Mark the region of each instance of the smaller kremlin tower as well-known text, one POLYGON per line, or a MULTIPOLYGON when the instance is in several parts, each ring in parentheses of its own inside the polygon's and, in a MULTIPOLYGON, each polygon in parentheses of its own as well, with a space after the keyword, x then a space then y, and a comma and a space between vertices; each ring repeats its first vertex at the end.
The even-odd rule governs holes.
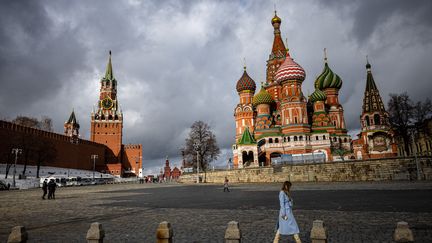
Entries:
POLYGON ((65 122, 64 127, 64 131, 65 135, 71 138, 71 142, 73 143, 77 143, 79 138, 79 130, 80 126, 76 119, 76 117, 73 109, 72 112, 68 120, 65 122))

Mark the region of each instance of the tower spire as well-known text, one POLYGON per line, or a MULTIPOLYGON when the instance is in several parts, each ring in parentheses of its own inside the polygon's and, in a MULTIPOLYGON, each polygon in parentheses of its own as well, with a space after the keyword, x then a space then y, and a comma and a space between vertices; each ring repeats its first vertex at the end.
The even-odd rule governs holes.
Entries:
POLYGON ((366 68, 368 73, 372 72, 371 71, 371 66, 368 59, 368 55, 366 55, 366 62, 367 60, 366 68))
POLYGON ((327 51, 325 47, 324 49, 324 61, 326 64, 328 59, 327 58, 327 51))
POLYGON ((107 66, 106 72, 105 75, 105 79, 110 80, 114 80, 113 72, 112 67, 111 54, 112 56, 111 49, 109 52, 109 60, 107 66))
POLYGON ((246 59, 244 56, 243 61, 243 66, 245 72, 246 70, 246 59))

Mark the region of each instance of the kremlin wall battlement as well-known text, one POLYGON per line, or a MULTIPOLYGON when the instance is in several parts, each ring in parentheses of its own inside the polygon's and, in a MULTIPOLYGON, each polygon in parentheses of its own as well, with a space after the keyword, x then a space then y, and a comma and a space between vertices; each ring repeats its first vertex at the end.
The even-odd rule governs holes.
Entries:
MULTIPOLYGON (((6 164, 9 157, 10 163, 11 149, 14 148, 19 148, 23 149, 28 146, 29 150, 37 151, 36 147, 42 143, 45 144, 52 144, 56 152, 56 155, 52 162, 41 164, 47 166, 76 169, 93 170, 93 162, 91 159, 91 155, 98 155, 98 159, 95 160, 96 170, 103 170, 105 167, 105 155, 108 149, 105 145, 90 141, 81 139, 71 140, 71 137, 57 133, 45 131, 29 127, 19 125, 5 121, 0 121, 0 163, 6 164)), ((29 156, 28 165, 36 165, 37 163, 35 156, 29 156)), ((22 154, 18 156, 17 163, 22 165, 24 162, 24 155, 22 154)))
MULTIPOLYGON (((231 183, 258 183, 283 182, 288 180, 292 182, 339 182, 362 181, 378 181, 401 180, 417 180, 417 170, 415 158, 411 157, 401 158, 393 158, 349 161, 341 162, 331 162, 310 164, 257 167, 252 167, 240 169, 213 171, 206 172, 206 182, 213 183, 223 184, 225 177, 227 177, 231 183)), ((418 157, 418 161, 420 172, 420 178, 423 180, 432 180, 432 156, 418 157)), ((180 176, 179 182, 186 183, 194 183, 196 180, 196 173, 187 173, 180 176)), ((204 179, 204 172, 199 175, 204 179)))

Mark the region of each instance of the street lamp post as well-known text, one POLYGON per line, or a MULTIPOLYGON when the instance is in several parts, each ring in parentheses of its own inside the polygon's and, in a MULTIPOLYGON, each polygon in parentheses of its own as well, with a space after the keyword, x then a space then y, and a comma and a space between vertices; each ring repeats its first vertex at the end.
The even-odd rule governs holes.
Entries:
POLYGON ((199 182, 199 170, 200 166, 199 161, 199 150, 201 146, 200 142, 196 142, 194 145, 194 149, 196 150, 197 154, 197 185, 199 182))
POLYGON ((93 159, 93 182, 95 179, 95 161, 98 157, 98 155, 91 155, 91 159, 93 159))
POLYGON ((16 185, 15 177, 16 175, 16 170, 17 160, 18 154, 21 154, 22 153, 22 149, 17 148, 13 148, 15 149, 12 149, 12 154, 15 154, 14 172, 13 175, 13 186, 15 189, 16 185))
POLYGON ((417 156, 417 150, 415 140, 414 133, 411 133, 412 141, 412 149, 413 147, 412 151, 414 154, 415 158, 416 167, 417 173, 417 180, 421 180, 420 175, 420 171, 419 164, 417 156), (414 148, 415 148, 415 152, 414 152, 414 148))

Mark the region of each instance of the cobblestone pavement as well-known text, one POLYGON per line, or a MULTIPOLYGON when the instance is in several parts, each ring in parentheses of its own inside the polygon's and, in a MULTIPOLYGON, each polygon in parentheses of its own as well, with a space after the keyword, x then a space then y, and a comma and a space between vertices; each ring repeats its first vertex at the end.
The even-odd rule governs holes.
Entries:
MULTIPOLYGON (((29 242, 85 242, 85 236, 91 222, 101 222, 106 233, 105 242, 155 242, 155 232, 159 222, 166 220, 171 223, 174 230, 174 242, 223 242, 224 233, 228 222, 234 220, 239 222, 243 237, 243 242, 271 242, 274 234, 275 221, 277 217, 277 192, 280 185, 245 184, 233 185, 231 193, 223 193, 221 185, 199 185, 122 184, 69 188, 60 188, 56 193, 57 200, 40 200, 41 190, 0 191, 0 242, 6 242, 12 226, 25 225, 29 234, 29 242), (208 204, 205 199, 214 202, 208 204)), ((432 242, 432 182, 416 183, 398 183, 352 183, 296 184, 294 190, 296 202, 294 213, 299 224, 303 242, 310 242, 309 237, 312 221, 316 219, 324 220, 329 234, 329 242, 392 242, 392 235, 397 221, 407 221, 413 231, 416 242, 432 242), (362 194, 363 200, 368 194, 372 198, 364 201, 370 207, 344 205, 353 204, 352 200, 343 201, 344 194, 351 197, 357 193, 362 194), (423 205, 414 210, 400 210, 401 204, 393 208, 383 207, 399 199, 406 204, 423 205), (339 203, 332 206, 330 199, 327 203, 322 197, 333 197, 336 193, 340 194, 339 203), (389 200, 373 201, 377 195, 370 192, 379 191, 389 200), (307 199, 313 202, 308 205, 300 202, 307 199), (405 193, 410 193, 410 198, 404 198, 405 193), (314 201, 317 209, 310 208, 314 201), (330 204, 323 207, 319 204, 330 204)), ((356 203, 361 204, 362 198, 356 203)))

